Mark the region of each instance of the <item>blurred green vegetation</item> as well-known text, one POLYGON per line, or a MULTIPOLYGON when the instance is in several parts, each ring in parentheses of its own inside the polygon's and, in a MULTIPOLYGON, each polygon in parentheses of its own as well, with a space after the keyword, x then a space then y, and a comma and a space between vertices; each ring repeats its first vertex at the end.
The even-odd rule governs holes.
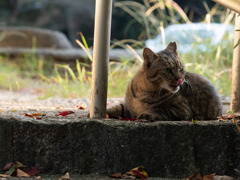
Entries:
MULTIPOLYGON (((56 64, 51 60, 46 60, 38 59, 33 50, 33 54, 26 54, 24 58, 19 58, 12 62, 8 57, 0 57, 0 88, 14 91, 27 90, 33 90, 41 93, 38 98, 45 98, 53 96, 59 96, 67 98, 86 97, 90 97, 91 93, 91 64, 81 64, 77 59, 74 67, 67 64, 56 64)), ((142 59, 135 53, 135 49, 143 49, 145 39, 154 37, 164 29, 168 24, 190 22, 189 16, 177 5, 172 5, 165 1, 156 0, 151 3, 144 1, 141 3, 129 1, 117 2, 113 5, 122 9, 134 18, 124 26, 128 32, 128 28, 136 23, 141 27, 141 32, 139 36, 139 40, 126 39, 121 41, 113 40, 111 48, 120 47, 126 49, 136 55, 136 62, 129 59, 123 59, 119 62, 110 62, 109 67, 109 74, 108 97, 124 97, 125 90, 129 81, 138 70, 142 63, 142 59)), ((231 70, 233 46, 233 42, 230 42, 227 34, 218 45, 211 45, 210 40, 198 42, 192 46, 196 47, 194 51, 179 55, 188 71, 200 74, 208 78, 216 87, 219 93, 223 95, 230 95, 231 89, 231 70), (197 43, 204 43, 207 48, 205 52, 197 49, 197 43)), ((231 12, 219 6, 215 6, 210 9, 205 3, 211 23, 217 21, 223 23, 230 24, 234 19, 231 12)), ((89 47, 85 38, 81 34, 81 40, 80 45, 88 55, 89 47)))

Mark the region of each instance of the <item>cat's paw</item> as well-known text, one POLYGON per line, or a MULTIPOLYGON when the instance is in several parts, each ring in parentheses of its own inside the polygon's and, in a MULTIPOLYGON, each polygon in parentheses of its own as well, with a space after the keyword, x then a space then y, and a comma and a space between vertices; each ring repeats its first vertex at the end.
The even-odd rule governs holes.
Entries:
POLYGON ((160 120, 158 119, 160 118, 156 116, 156 115, 148 113, 142 113, 144 114, 140 114, 137 118, 137 119, 141 120, 141 119, 153 122, 154 121, 160 120))

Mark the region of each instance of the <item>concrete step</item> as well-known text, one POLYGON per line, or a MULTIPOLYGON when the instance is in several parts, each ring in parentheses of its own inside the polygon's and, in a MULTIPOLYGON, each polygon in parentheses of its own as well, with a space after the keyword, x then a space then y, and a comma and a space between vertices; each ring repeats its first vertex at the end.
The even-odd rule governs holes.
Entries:
POLYGON ((188 122, 156 122, 152 123, 134 122, 106 119, 102 120, 96 119, 89 119, 85 117, 72 116, 58 117, 50 116, 44 119, 38 120, 23 116, 10 116, 0 116, 0 167, 3 167, 6 163, 14 161, 19 161, 28 166, 37 166, 41 173, 53 173, 76 172, 83 174, 96 174, 110 175, 117 172, 125 172, 137 166, 144 166, 151 177, 180 178, 187 177, 195 173, 208 174, 215 173, 218 175, 228 175, 232 176, 236 175, 234 169, 240 169, 240 134, 232 121, 225 122, 213 121, 200 121, 196 123, 188 122))

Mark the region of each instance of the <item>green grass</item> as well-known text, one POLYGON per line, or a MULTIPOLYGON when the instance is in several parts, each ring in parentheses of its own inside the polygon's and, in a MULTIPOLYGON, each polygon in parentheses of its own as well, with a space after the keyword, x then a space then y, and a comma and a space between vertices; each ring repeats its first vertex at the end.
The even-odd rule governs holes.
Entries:
MULTIPOLYGON (((0 89, 9 89, 15 91, 30 89, 44 93, 38 96, 42 99, 54 96, 58 96, 66 98, 90 97, 91 93, 91 72, 87 71, 85 66, 77 61, 76 62, 76 66, 70 67, 69 65, 61 64, 56 64, 52 61, 45 61, 37 59, 33 60, 28 57, 22 59, 18 59, 13 61, 3 57, 0 57, 0 89)), ((180 54, 180 57, 184 63, 188 71, 200 74, 208 78, 217 87, 219 94, 228 95, 231 93, 231 73, 232 51, 232 47, 229 43, 228 47, 221 47, 223 46, 214 47, 208 46, 209 50, 205 52, 198 52, 194 53, 180 54)), ((134 64, 129 60, 123 60, 120 62, 111 62, 109 65, 109 74, 108 97, 123 97, 125 93, 126 88, 129 81, 140 67, 141 65, 140 59, 134 64)))

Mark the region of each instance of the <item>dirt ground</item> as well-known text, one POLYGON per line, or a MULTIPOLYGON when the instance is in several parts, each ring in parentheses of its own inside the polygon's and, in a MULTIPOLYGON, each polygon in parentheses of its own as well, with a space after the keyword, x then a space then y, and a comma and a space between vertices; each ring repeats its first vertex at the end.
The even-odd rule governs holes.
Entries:
MULTIPOLYGON (((81 115, 82 116, 86 114, 89 110, 90 108, 90 99, 88 98, 65 99, 58 97, 52 97, 45 100, 38 100, 39 95, 38 94, 34 94, 30 92, 12 92, 4 90, 0 90, 0 111, 2 115, 6 114, 6 112, 10 113, 11 112, 34 112, 51 111, 55 113, 65 110, 69 110, 78 112, 77 114, 81 115), (79 111, 80 110, 76 107, 79 106, 83 106, 87 109, 83 110, 79 111)), ((222 100, 224 112, 225 112, 230 109, 230 96, 221 96, 222 100)), ((123 101, 123 98, 108 98, 107 104, 108 106, 109 107, 119 103, 119 102, 123 101)))

